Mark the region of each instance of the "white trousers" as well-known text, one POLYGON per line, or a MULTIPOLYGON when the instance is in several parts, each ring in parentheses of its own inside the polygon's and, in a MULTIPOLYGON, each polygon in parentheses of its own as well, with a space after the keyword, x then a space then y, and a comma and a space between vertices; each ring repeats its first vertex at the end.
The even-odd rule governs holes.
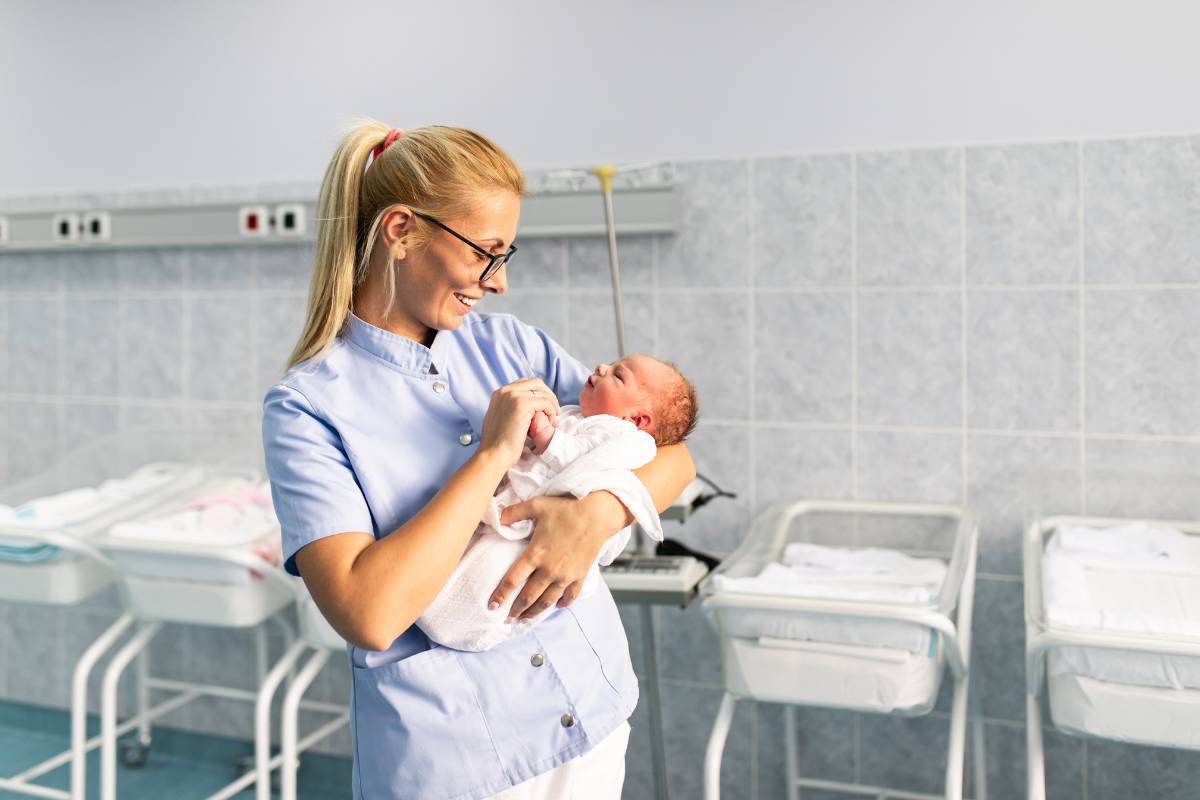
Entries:
POLYGON ((629 722, 625 722, 584 755, 560 765, 554 769, 493 796, 488 800, 620 800, 625 772, 625 757, 630 731, 629 722))

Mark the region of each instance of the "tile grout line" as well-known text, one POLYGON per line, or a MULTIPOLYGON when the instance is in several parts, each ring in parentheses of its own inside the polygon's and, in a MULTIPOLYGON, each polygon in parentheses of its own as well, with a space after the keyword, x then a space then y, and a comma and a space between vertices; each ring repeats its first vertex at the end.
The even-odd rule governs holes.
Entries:
POLYGON ((968 387, 968 307, 967 284, 967 231, 966 148, 960 150, 959 179, 959 213, 960 301, 960 417, 962 429, 960 447, 960 495, 964 507, 968 501, 968 433, 969 428, 968 409, 969 398, 968 387))
POLYGON ((1077 211, 1078 291, 1079 328, 1078 332, 1079 362, 1078 374, 1079 386, 1080 473, 1081 509, 1086 514, 1087 490, 1086 472, 1087 464, 1087 447, 1088 443, 1086 415, 1087 376, 1086 363, 1086 290, 1085 229, 1084 145, 1081 141, 1076 148, 1077 190, 1077 211))
POLYGON ((853 288, 850 295, 851 337, 851 404, 850 413, 851 497, 856 498, 860 497, 859 478, 859 421, 858 417, 859 401, 858 349, 859 345, 858 232, 857 196, 858 192, 858 156, 852 154, 850 160, 849 212, 850 220, 850 281, 853 288))
MULTIPOLYGON (((749 467, 747 479, 751 516, 757 508, 757 378, 757 344, 758 340, 757 317, 757 295, 754 288, 758 273, 757 247, 758 243, 756 191, 757 185, 757 173, 753 160, 748 165, 748 206, 750 218, 748 227, 749 239, 749 283, 750 288, 748 302, 749 326, 749 402, 748 415, 749 425, 748 448, 749 467)), ((752 776, 757 781, 757 756, 752 776)))

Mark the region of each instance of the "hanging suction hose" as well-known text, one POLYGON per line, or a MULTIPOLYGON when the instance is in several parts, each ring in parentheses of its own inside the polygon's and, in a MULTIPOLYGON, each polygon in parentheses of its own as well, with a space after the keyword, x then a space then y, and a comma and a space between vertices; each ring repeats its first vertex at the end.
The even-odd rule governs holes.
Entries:
POLYGON ((620 283, 618 257, 612 195, 613 178, 617 171, 616 165, 608 164, 595 167, 592 172, 599 180, 604 200, 609 256, 618 347, 618 357, 624 357, 627 353, 626 349, 622 297, 620 283))

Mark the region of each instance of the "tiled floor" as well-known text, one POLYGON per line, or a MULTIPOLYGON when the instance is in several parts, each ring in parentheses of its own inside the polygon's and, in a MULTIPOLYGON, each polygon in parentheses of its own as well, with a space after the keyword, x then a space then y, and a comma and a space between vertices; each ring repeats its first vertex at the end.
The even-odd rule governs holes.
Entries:
MULTIPOLYGON (((238 759, 252 754, 252 743, 161 728, 154 730, 154 742, 145 765, 139 769, 119 768, 117 782, 119 800, 159 800, 166 797, 181 800, 204 799, 236 778, 238 759)), ((23 707, 14 714, 12 704, 0 704, 0 744, 0 775, 11 776, 68 748, 67 715, 61 711, 23 707), (18 727, 14 720, 30 723, 18 727)), ((350 760, 304 753, 298 784, 300 800, 350 800, 350 760)), ((99 797, 99 753, 89 753, 87 772, 87 798, 99 797)), ((65 765, 34 781, 44 786, 67 789, 70 766, 65 765)), ((28 800, 29 795, 0 790, 0 800, 28 800)), ((253 800, 254 793, 252 787, 234 796, 239 800, 253 800)))

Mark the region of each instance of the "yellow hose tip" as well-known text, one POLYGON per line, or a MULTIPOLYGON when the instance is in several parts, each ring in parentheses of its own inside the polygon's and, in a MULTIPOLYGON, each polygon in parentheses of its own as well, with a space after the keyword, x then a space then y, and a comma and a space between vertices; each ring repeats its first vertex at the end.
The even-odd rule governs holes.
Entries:
POLYGON ((616 164, 597 165, 593 170, 593 174, 599 179, 603 191, 607 193, 612 191, 612 181, 617 171, 616 164))

